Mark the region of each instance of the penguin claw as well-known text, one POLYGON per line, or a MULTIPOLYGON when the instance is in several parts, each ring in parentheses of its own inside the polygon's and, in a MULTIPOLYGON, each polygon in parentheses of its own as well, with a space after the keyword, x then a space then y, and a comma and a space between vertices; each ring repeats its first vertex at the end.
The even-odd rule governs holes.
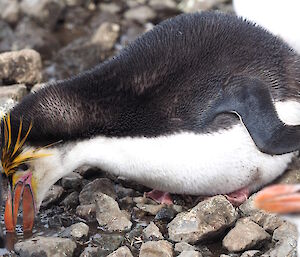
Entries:
POLYGON ((247 187, 245 187, 238 190, 228 194, 224 195, 231 204, 236 207, 240 205, 245 202, 248 198, 250 194, 249 188, 247 187))
POLYGON ((157 190, 153 189, 152 191, 146 193, 146 197, 148 197, 157 202, 161 204, 164 204, 169 205, 173 204, 172 198, 170 194, 170 193, 157 190))

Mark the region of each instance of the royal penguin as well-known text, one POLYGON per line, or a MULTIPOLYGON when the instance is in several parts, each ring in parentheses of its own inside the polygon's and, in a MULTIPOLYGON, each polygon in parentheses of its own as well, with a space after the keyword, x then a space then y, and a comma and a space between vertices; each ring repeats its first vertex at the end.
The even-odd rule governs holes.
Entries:
POLYGON ((7 230, 14 230, 20 198, 23 197, 23 209, 24 229, 32 229, 34 217, 48 189, 59 179, 85 164, 98 167, 117 176, 121 176, 159 191, 193 195, 238 194, 235 192, 253 192, 282 174, 300 148, 300 58, 288 45, 262 28, 233 15, 216 12, 203 12, 181 15, 162 22, 136 40, 114 57, 81 74, 65 80, 50 83, 44 88, 27 96, 2 119, 1 127, 2 143, 1 147, 3 172, 9 177, 11 191, 6 202, 5 218, 7 230), (29 168, 24 172, 17 167, 25 162, 29 168))

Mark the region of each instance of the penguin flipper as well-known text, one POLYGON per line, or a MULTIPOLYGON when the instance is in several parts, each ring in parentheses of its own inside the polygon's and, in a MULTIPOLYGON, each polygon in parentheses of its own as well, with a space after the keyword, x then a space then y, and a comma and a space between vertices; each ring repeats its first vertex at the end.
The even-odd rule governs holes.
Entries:
POLYGON ((280 120, 276 111, 269 88, 266 84, 257 78, 240 76, 237 76, 230 79, 228 83, 224 86, 223 90, 222 104, 219 106, 218 111, 225 112, 233 112, 237 114, 247 129, 254 142, 261 152, 273 155, 277 155, 296 151, 300 149, 300 126, 296 125, 294 126, 286 124, 280 120))

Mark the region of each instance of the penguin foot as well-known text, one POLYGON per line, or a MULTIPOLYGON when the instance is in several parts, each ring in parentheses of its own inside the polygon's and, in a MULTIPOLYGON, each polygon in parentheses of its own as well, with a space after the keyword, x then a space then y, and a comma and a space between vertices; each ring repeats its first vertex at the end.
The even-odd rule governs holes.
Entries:
POLYGON ((249 188, 247 187, 245 187, 238 190, 228 194, 224 195, 231 204, 236 207, 240 205, 246 201, 250 194, 249 188))
POLYGON ((170 194, 170 193, 157 190, 153 189, 152 191, 148 192, 146 192, 146 197, 148 197, 157 202, 161 204, 165 204, 169 205, 173 204, 172 198, 170 194))

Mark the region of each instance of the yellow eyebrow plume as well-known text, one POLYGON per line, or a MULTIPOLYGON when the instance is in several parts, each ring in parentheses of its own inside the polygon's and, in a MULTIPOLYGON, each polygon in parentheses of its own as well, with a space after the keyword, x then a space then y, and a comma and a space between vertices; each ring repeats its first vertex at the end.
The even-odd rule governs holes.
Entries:
POLYGON ((14 173, 17 167, 21 166, 20 165, 42 157, 51 156, 47 153, 40 153, 39 151, 46 147, 43 147, 33 150, 31 149, 22 149, 23 146, 33 126, 31 122, 24 138, 21 139, 21 137, 23 126, 23 122, 21 118, 17 138, 13 147, 12 145, 12 132, 10 114, 8 114, 1 119, 3 123, 4 129, 4 145, 2 146, 1 159, 2 166, 4 173, 8 176, 14 173))

